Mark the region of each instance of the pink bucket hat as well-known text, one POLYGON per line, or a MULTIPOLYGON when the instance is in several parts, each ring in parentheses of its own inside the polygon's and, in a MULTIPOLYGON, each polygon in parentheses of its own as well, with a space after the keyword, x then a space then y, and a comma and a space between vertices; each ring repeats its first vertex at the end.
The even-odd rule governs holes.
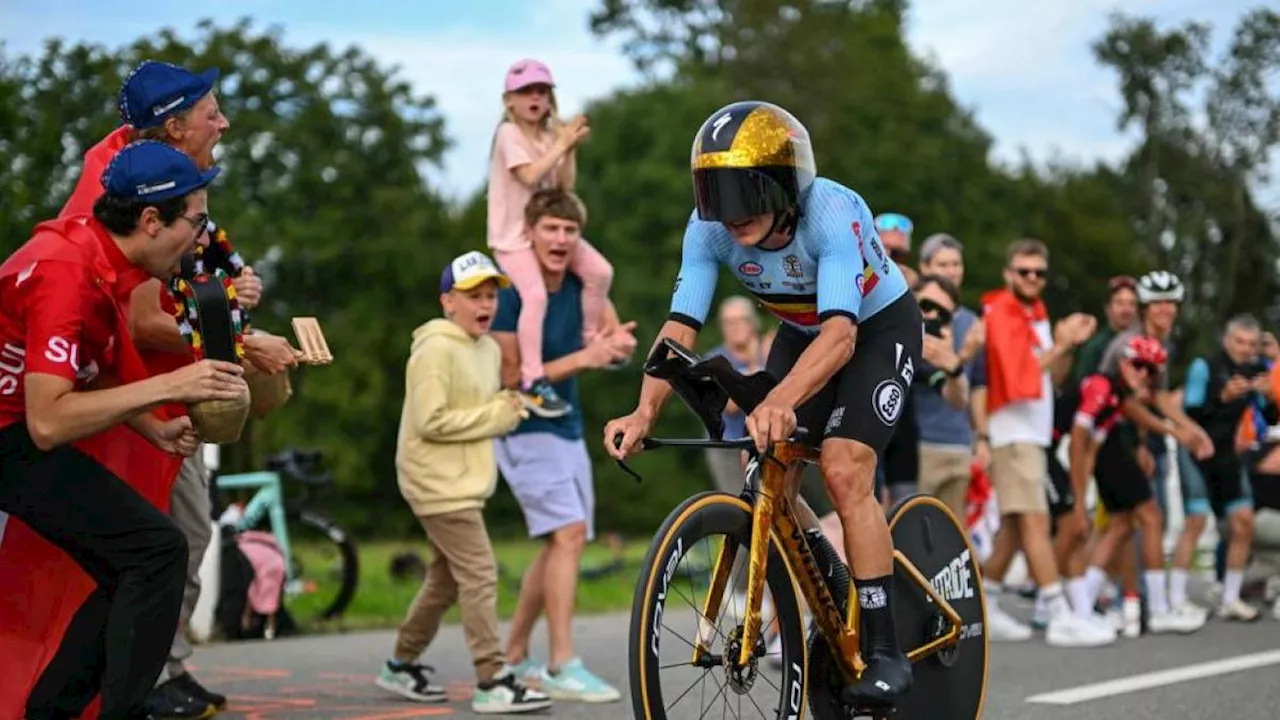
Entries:
POLYGON ((535 84, 545 84, 554 87, 554 82, 550 71, 544 63, 535 59, 526 58, 516 62, 508 69, 505 79, 504 92, 511 92, 535 84))

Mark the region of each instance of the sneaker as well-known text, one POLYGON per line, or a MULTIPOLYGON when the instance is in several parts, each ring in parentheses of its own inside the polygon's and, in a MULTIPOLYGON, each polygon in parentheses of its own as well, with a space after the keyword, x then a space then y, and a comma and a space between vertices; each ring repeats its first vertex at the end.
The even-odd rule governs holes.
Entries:
POLYGON ((991 640, 998 642, 1022 642, 1030 640, 1032 636, 1032 629, 1021 623, 1004 611, 996 603, 992 602, 987 605, 987 622, 986 626, 991 640))
POLYGON ((1205 620, 1195 613, 1174 609, 1161 613, 1151 613, 1148 619, 1148 631, 1153 634, 1166 633, 1178 633, 1185 634, 1197 631, 1204 626, 1205 620))
POLYGON ((477 684, 472 701, 472 711, 478 714, 502 714, 531 712, 552 707, 552 700, 541 692, 526 687, 507 666, 489 681, 477 684))
POLYGON ((550 419, 562 417, 571 412, 572 408, 569 403, 562 399, 548 381, 544 378, 540 378, 532 383, 528 388, 519 394, 522 403, 529 412, 539 417, 550 419))
POLYGON ((526 682, 540 683, 542 674, 545 668, 544 666, 536 661, 531 657, 527 657, 516 665, 507 665, 499 672, 499 676, 509 671, 519 680, 526 682))
POLYGON ((225 709, 227 705, 227 696, 211 691, 204 687, 189 673, 184 673, 175 677, 170 681, 176 683, 192 696, 207 702, 220 711, 225 709))
POLYGON ((418 702, 435 703, 445 702, 448 698, 446 690, 442 687, 431 684, 430 677, 436 672, 431 666, 414 663, 394 663, 390 660, 384 664, 376 681, 377 686, 410 700, 418 702))
POLYGON ((1220 619, 1231 621, 1248 622, 1256 621, 1260 616, 1260 612, 1254 607, 1240 600, 1237 600, 1231 603, 1222 605, 1219 609, 1217 614, 1220 619))
POLYGON ((186 692, 180 684, 171 679, 153 689, 146 698, 144 705, 147 712, 159 720, 202 720, 213 717, 218 711, 213 705, 186 692))
POLYGON ((1142 608, 1141 601, 1137 598, 1125 598, 1122 604, 1120 633, 1126 638, 1132 639, 1139 637, 1142 633, 1142 608))
POLYGON ((593 703, 615 702, 621 699, 621 693, 616 689, 588 670, 579 658, 574 658, 561 665, 557 673, 552 674, 548 667, 541 672, 542 690, 553 699, 593 703))
POLYGON ((1175 611, 1183 614, 1201 618, 1207 622, 1210 615, 1210 610, 1190 601, 1186 601, 1173 608, 1175 611))
POLYGON ((1057 647, 1097 647, 1111 644, 1116 640, 1116 634, 1114 628, 1104 622, 1098 622, 1090 618, 1083 618, 1070 611, 1058 613, 1050 619, 1046 633, 1046 644, 1057 647))

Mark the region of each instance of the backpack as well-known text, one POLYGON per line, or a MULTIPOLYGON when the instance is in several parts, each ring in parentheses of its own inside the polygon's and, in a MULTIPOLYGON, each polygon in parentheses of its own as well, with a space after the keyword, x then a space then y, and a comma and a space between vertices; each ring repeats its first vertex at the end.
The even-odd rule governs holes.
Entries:
POLYGON ((221 567, 218 598, 215 614, 215 625, 226 640, 267 639, 298 634, 297 625, 283 604, 284 589, 283 578, 284 558, 271 534, 252 531, 238 532, 225 524, 221 547, 221 567), (267 535, 269 541, 261 537, 267 535), (271 556, 273 549, 276 557, 271 556))

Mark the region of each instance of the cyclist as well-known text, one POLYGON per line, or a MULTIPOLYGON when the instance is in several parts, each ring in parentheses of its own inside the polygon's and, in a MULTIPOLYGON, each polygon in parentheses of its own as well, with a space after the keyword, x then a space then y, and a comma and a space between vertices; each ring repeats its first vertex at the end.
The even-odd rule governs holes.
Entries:
MULTIPOLYGON (((1192 632, 1204 625, 1204 618, 1168 603, 1161 533, 1163 517, 1155 500, 1148 474, 1138 466, 1136 443, 1126 434, 1111 432, 1124 418, 1122 407, 1129 397, 1147 403, 1167 362, 1167 353, 1159 340, 1135 333, 1126 340, 1117 359, 1115 372, 1088 376, 1080 383, 1079 400, 1070 434, 1070 473, 1073 495, 1083 499, 1091 471, 1096 479, 1099 498, 1111 517, 1090 553, 1089 568, 1072 567, 1070 588, 1075 613, 1089 619, 1107 576, 1105 570, 1117 551, 1126 552, 1136 524, 1142 533, 1142 555, 1150 614, 1148 625, 1151 632, 1192 632)), ((1075 524, 1081 528, 1087 524, 1083 502, 1073 506, 1075 524)), ((1080 555, 1072 554, 1072 564, 1080 565, 1080 555)))
POLYGON ((219 171, 200 171, 188 156, 161 143, 146 141, 125 147, 101 176, 106 192, 95 203, 92 217, 79 215, 40 224, 32 238, 0 266, 0 511, 14 515, 77 562, 98 584, 71 621, 58 649, 26 701, 26 718, 78 717, 101 688, 101 719, 114 720, 144 716, 143 703, 164 663, 177 626, 187 562, 187 543, 172 521, 106 467, 87 441, 102 431, 124 423, 165 452, 191 456, 198 443, 188 417, 161 420, 149 411, 167 403, 236 398, 245 391, 239 364, 204 361, 150 379, 134 347, 119 299, 148 277, 169 278, 204 228, 207 216, 204 189, 219 171))
MULTIPOLYGON (((720 265, 727 265, 741 284, 782 322, 765 367, 780 382, 748 416, 746 430, 759 450, 790 437, 799 425, 809 430, 807 441, 821 444, 821 470, 841 523, 862 610, 864 651, 868 665, 860 680, 843 693, 849 703, 887 706, 912 685, 912 667, 898 647, 892 613, 893 545, 884 514, 872 492, 877 457, 891 439, 921 357, 923 326, 920 310, 901 273, 878 238, 870 210, 859 193, 819 176, 807 129, 786 110, 766 102, 746 101, 728 105, 708 117, 695 136, 691 153, 695 205, 684 234, 682 260, 668 317, 659 334, 692 348, 710 307, 720 265)), ((672 388, 664 382, 645 376, 636 410, 605 425, 606 450, 618 460, 627 457, 650 431, 672 388)), ((808 534, 816 556, 830 556, 831 546, 817 533, 808 534)), ((805 528, 817 528, 817 519, 806 505, 798 503, 805 528)))

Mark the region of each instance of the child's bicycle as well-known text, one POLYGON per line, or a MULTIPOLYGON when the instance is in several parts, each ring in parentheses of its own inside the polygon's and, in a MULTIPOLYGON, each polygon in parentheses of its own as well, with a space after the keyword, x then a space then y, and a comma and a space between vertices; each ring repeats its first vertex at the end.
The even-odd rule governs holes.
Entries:
MULTIPOLYGON (((840 697, 843 687, 853 684, 864 668, 859 641, 859 605, 849 601, 850 575, 838 558, 813 555, 783 484, 789 467, 818 460, 818 450, 800 444, 803 428, 790 441, 778 443, 761 456, 750 440, 646 439, 643 447, 730 447, 748 451, 750 458, 740 496, 705 491, 677 506, 657 532, 641 569, 634 596, 630 633, 630 681, 634 715, 640 720, 720 716, 800 719, 806 699, 815 719, 882 718, 895 711, 912 720, 974 720, 981 717, 985 695, 988 653, 982 583, 977 560, 963 529, 943 503, 922 494, 900 501, 888 515, 895 548, 894 616, 900 644, 914 665, 914 684, 893 709, 847 707, 840 697), (742 548, 748 553, 746 606, 725 602, 735 555, 742 548), (708 582, 691 577, 707 568, 681 570, 685 555, 716 558, 708 582), (798 585, 814 619, 807 638, 794 586, 798 585), (773 599, 772 618, 761 617, 761 601, 766 583, 773 599), (778 638, 769 652, 761 630, 776 621, 778 638)), ((720 414, 729 398, 749 414, 776 383, 766 372, 741 376, 721 357, 704 359, 666 338, 647 360, 645 373, 668 382, 706 426, 710 437, 720 437, 720 414)))

